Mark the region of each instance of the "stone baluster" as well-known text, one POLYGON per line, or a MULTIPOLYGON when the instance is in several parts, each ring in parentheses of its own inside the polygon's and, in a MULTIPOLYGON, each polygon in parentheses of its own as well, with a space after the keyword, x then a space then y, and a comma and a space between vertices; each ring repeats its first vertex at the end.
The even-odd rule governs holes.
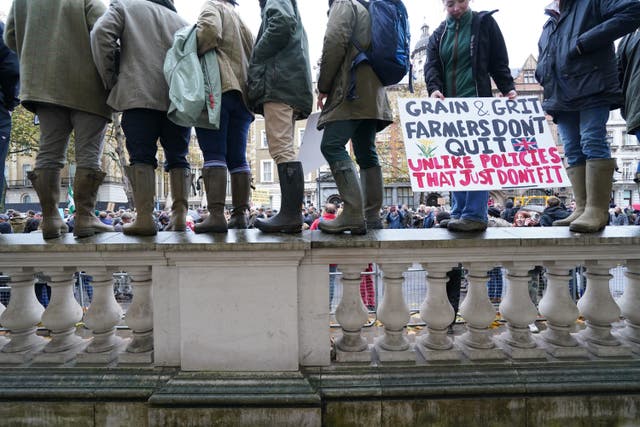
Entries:
POLYGON ((47 268, 43 273, 50 278, 51 300, 42 317, 42 321, 45 327, 51 331, 51 340, 45 347, 41 353, 35 357, 34 363, 63 364, 74 359, 78 353, 89 343, 76 334, 76 324, 82 320, 83 310, 74 297, 74 289, 75 281, 74 276, 75 268, 61 267, 59 268, 47 268))
POLYGON ((0 364, 22 364, 30 361, 47 343, 46 339, 36 334, 37 326, 41 321, 44 308, 36 298, 34 287, 34 268, 15 268, 3 272, 10 276, 11 296, 8 306, 0 317, 0 324, 10 331, 10 342, 4 345, 0 354, 0 364))
POLYGON ((153 337, 153 311, 152 288, 152 272, 150 267, 133 267, 127 269, 131 279, 133 294, 133 299, 125 315, 125 323, 133 332, 133 339, 129 344, 125 352, 119 356, 119 361, 123 363, 135 363, 148 364, 153 362, 153 350, 154 346, 153 337))
POLYGON ((448 264, 427 264, 427 294, 420 310, 420 316, 427 326, 423 333, 419 338, 415 347, 427 362, 437 361, 460 360, 460 351, 453 349, 453 342, 447 335, 448 327, 455 319, 455 314, 447 296, 446 285, 448 278, 446 273, 453 268, 448 264))
POLYGON ((610 269, 614 266, 614 262, 604 261, 588 261, 585 265, 587 269, 586 277, 587 281, 586 291, 578 303, 578 309, 586 321, 586 329, 577 334, 578 339, 590 352, 599 357, 618 357, 631 355, 631 349, 621 344, 620 340, 613 336, 611 332, 613 323, 620 320, 621 310, 611 295, 609 284, 611 278, 610 269))
POLYGON ((362 335, 362 327, 368 322, 368 312, 362 300, 360 292, 360 287, 362 267, 356 264, 340 264, 338 268, 342 273, 342 282, 343 288, 342 297, 335 313, 336 319, 342 327, 342 336, 337 340, 335 345, 336 355, 337 362, 371 362, 371 351, 366 340, 362 335))
POLYGON ((640 260, 627 261, 627 270, 625 274, 626 280, 624 293, 619 302, 622 314, 625 319, 626 325, 625 329, 622 331, 621 336, 625 341, 636 353, 640 354, 640 260))
POLYGON ((530 276, 528 272, 533 266, 525 263, 517 262, 509 262, 504 264, 508 271, 506 296, 499 305, 500 312, 507 322, 507 330, 498 336, 497 342, 508 355, 515 359, 546 359, 546 352, 538 347, 529 328, 530 324, 534 323, 537 317, 537 310, 529 295, 529 284, 530 276))
POLYGON ((123 340, 116 335, 116 327, 122 319, 123 311, 115 299, 113 287, 113 268, 94 268, 85 269, 93 279, 92 283, 93 289, 93 298, 84 320, 85 326, 92 331, 93 338, 85 350, 78 355, 78 363, 97 364, 107 364, 116 359, 118 354, 122 350, 123 340))
POLYGON ((548 353, 557 358, 580 358, 587 357, 588 353, 584 347, 579 346, 578 342, 571 333, 579 316, 579 311, 569 292, 569 283, 571 279, 571 269, 575 267, 575 263, 550 261, 545 263, 546 270, 547 286, 545 293, 538 306, 539 311, 547 319, 547 329, 540 334, 541 339, 537 340, 539 345, 546 349, 548 353))
POLYGON ((410 343, 404 333, 404 329, 410 319, 410 313, 409 308, 405 301, 402 290, 402 286, 404 281, 403 273, 406 269, 404 264, 385 264, 381 265, 384 275, 384 292, 382 301, 379 306, 377 312, 377 318, 384 324, 384 336, 377 338, 375 344, 375 349, 379 359, 382 362, 409 361, 415 361, 415 354, 411 347, 410 343))
POLYGON ((496 311, 488 296, 487 283, 489 279, 488 273, 495 265, 488 263, 471 263, 464 266, 470 271, 467 275, 468 286, 466 296, 461 305, 460 312, 466 323, 467 331, 456 340, 457 345, 470 360, 493 360, 506 358, 505 354, 496 346, 492 339, 492 333, 489 327, 496 318, 496 311))

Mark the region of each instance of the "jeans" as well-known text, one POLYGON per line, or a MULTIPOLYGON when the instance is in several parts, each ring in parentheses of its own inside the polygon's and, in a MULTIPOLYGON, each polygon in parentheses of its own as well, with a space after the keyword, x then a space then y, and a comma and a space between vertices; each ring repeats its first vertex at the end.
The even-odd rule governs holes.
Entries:
POLYGON ((130 164, 148 164, 156 168, 158 165, 156 157, 157 149, 157 140, 159 139, 164 151, 165 159, 164 171, 167 171, 178 168, 190 169, 190 165, 187 159, 189 139, 191 129, 176 125, 167 118, 166 112, 148 109, 131 109, 123 112, 121 125, 126 138, 126 146, 129 153, 130 164))
POLYGON ((361 120, 350 120, 330 122, 325 125, 324 133, 322 138, 321 147, 322 154, 330 165, 340 161, 350 161, 350 157, 345 148, 346 145, 351 139, 356 160, 361 169, 366 169, 380 165, 375 146, 375 139, 377 128, 377 120, 365 119, 361 120))
POLYGON ((483 222, 487 222, 489 193, 488 191, 459 191, 451 193, 452 201, 451 219, 465 219, 483 222))
POLYGON ((246 158, 246 149, 250 124, 253 120, 253 116, 246 107, 239 91, 231 91, 223 93, 221 102, 220 125, 219 130, 196 128, 198 142, 204 157, 204 167, 227 167, 230 173, 247 173, 251 171, 246 158))
POLYGON ((611 152, 606 137, 606 126, 609 116, 609 106, 601 106, 579 111, 560 112, 554 116, 558 125, 559 133, 564 146, 565 155, 568 167, 585 164, 586 160, 599 159, 607 159, 611 158, 611 152))

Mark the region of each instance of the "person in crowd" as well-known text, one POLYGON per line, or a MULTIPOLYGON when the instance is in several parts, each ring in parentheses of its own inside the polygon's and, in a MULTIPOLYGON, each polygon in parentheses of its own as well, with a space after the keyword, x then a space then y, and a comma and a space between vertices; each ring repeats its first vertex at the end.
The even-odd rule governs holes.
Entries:
POLYGON ((640 3, 636 0, 554 0, 545 10, 549 18, 544 26, 539 42, 539 60, 536 71, 536 77, 544 89, 543 109, 556 121, 564 149, 568 174, 576 201, 576 209, 569 217, 553 222, 555 226, 569 226, 571 231, 586 233, 596 232, 605 227, 609 221, 608 204, 612 187, 612 176, 616 166, 606 139, 606 126, 610 110, 620 107, 623 102, 613 41, 637 29, 640 24, 640 3))
POLYGON ((501 217, 501 211, 497 208, 492 206, 488 208, 488 227, 510 227, 513 225, 501 217))
POLYGON ((422 227, 423 228, 427 229, 428 228, 433 228, 435 225, 436 212, 436 208, 434 207, 426 207, 427 211, 425 216, 424 217, 422 227))
POLYGON ((527 227, 538 226, 539 224, 536 213, 531 213, 527 211, 520 210, 516 214, 514 218, 514 222, 512 226, 515 227, 527 227))
POLYGON ((132 223, 133 222, 133 218, 132 214, 128 212, 124 212, 119 216, 120 222, 118 223, 113 225, 115 231, 120 232, 122 232, 124 226, 132 223))
POLYGON ((249 29, 235 9, 237 2, 233 0, 208 0, 203 6, 197 21, 198 55, 204 55, 207 51, 215 50, 217 54, 222 90, 220 121, 220 128, 216 130, 196 128, 198 141, 204 157, 203 180, 206 190, 209 215, 204 221, 195 225, 195 233, 216 232, 226 232, 228 228, 235 229, 246 229, 248 225, 248 214, 251 185, 251 171, 246 158, 246 149, 250 124, 255 118, 247 107, 247 70, 253 47, 254 39, 249 29), (225 219, 224 213, 227 183, 227 170, 230 175, 233 210, 228 223, 225 219))
POLYGON ((465 275, 465 271, 460 263, 458 266, 446 273, 448 279, 446 285, 447 297, 454 311, 454 318, 452 322, 448 327, 448 334, 454 334, 454 328, 460 303, 462 280, 465 275))
POLYGON ((618 226, 629 225, 629 220, 627 214, 623 212, 622 208, 620 207, 616 207, 610 215, 609 225, 610 224, 611 225, 618 226))
POLYGON ((10 223, 10 219, 8 215, 6 214, 0 214, 0 234, 11 234, 13 233, 13 229, 10 223))
POLYGON ((90 32, 95 23, 105 10, 104 2, 98 0, 72 1, 68 0, 40 2, 15 0, 7 17, 4 40, 8 47, 16 52, 20 63, 20 98, 24 107, 38 116, 40 128, 40 142, 35 167, 28 175, 38 196, 43 216, 41 227, 44 239, 56 238, 69 230, 58 211, 61 183, 60 171, 64 167, 70 134, 74 131, 76 171, 73 186, 76 209, 74 235, 78 237, 92 236, 97 232, 113 231, 111 227, 106 226, 97 219, 94 212, 98 189, 106 174, 101 171, 100 159, 103 151, 105 129, 111 117, 111 110, 106 103, 107 94, 101 82, 92 59, 89 43, 90 32))
POLYGON ((248 76, 248 99, 251 111, 264 116, 266 137, 270 153, 277 165, 278 175, 282 198, 281 206, 278 214, 268 219, 255 218, 254 226, 266 233, 282 232, 287 233, 297 233, 301 231, 303 220, 300 209, 304 198, 304 176, 302 164, 297 158, 295 147, 295 121, 307 118, 312 111, 313 95, 307 36, 300 17, 297 0, 259 0, 262 15, 262 21, 250 62, 248 76))
POLYGON ((640 144, 640 97, 636 96, 640 93, 640 27, 633 32, 624 37, 619 43, 617 54, 618 60, 619 78, 622 84, 622 91, 624 98, 624 104, 621 110, 623 118, 626 120, 627 130, 627 134, 635 134, 640 144))
POLYGON ((560 199, 554 196, 548 198, 546 203, 547 205, 542 213, 540 221, 540 226, 552 226, 553 223, 558 220, 561 220, 568 217, 570 213, 567 209, 562 206, 560 199))
MULTIPOLYGON (((5 161, 7 157, 10 143, 11 127, 11 113, 19 103, 18 95, 19 71, 19 61, 17 55, 10 49, 6 45, 3 39, 0 39, 0 206, 4 206, 5 182, 5 161)), ((0 20, 0 38, 4 33, 5 25, 0 20)))
POLYGON ((519 207, 514 207, 514 202, 510 199, 505 202, 505 208, 502 212, 501 214, 501 218, 505 220, 511 224, 513 224, 514 218, 516 213, 519 209, 519 207))
POLYGON ((173 43, 174 33, 188 23, 177 14, 172 0, 113 0, 105 14, 96 24, 91 33, 91 46, 95 63, 104 86, 109 92, 108 104, 116 111, 122 111, 122 128, 125 135, 130 164, 125 171, 132 185, 134 201, 137 213, 135 222, 123 228, 123 234, 148 236, 157 234, 157 227, 153 216, 157 162, 156 155, 158 138, 164 150, 165 160, 164 168, 170 175, 170 184, 173 200, 171 220, 167 227, 168 231, 186 231, 187 201, 191 183, 190 165, 187 159, 190 129, 175 124, 168 119, 167 114, 170 105, 168 85, 164 77, 163 68, 166 53, 173 43))
POLYGON ((436 218, 434 226, 436 228, 447 228, 446 224, 449 222, 451 217, 449 212, 443 210, 436 214, 436 218))
POLYGON ((28 211, 28 215, 23 233, 30 233, 38 230, 42 219, 42 214, 39 212, 30 211, 28 211))
POLYGON ((365 234, 368 229, 382 229, 383 225, 379 214, 383 201, 383 184, 382 171, 375 145, 375 135, 393 122, 392 113, 384 87, 370 65, 364 62, 355 69, 356 93, 350 97, 351 65, 359 51, 351 40, 356 39, 364 50, 371 44, 371 20, 367 9, 358 1, 329 0, 329 17, 324 39, 318 82, 318 108, 322 110, 318 124, 318 129, 324 129, 321 145, 321 150, 330 167, 344 205, 342 213, 333 221, 327 221, 320 224, 320 229, 327 233, 342 233, 348 230, 352 234, 365 234), (345 147, 350 139, 360 171, 360 176, 345 147))
POLYGON ((320 222, 325 221, 330 221, 335 219, 336 217, 337 208, 335 204, 331 203, 327 203, 325 206, 321 217, 316 219, 310 226, 310 230, 317 230, 320 222))
POLYGON ((403 220, 404 216, 403 212, 394 205, 389 207, 389 212, 386 217, 385 220, 387 224, 387 228, 392 229, 400 229, 404 228, 403 220))
MULTIPOLYGON (((468 0, 442 0, 448 16, 433 33, 428 41, 427 54, 428 59, 424 72, 425 80, 431 97, 442 100, 446 97, 492 97, 491 80, 492 78, 503 95, 513 100, 517 95, 510 70, 506 46, 500 29, 492 16, 494 12, 475 12, 470 9, 468 0)), ((466 232, 486 230, 488 221, 487 214, 489 195, 488 191, 454 191, 452 195, 451 219, 446 225, 449 230, 466 232)))

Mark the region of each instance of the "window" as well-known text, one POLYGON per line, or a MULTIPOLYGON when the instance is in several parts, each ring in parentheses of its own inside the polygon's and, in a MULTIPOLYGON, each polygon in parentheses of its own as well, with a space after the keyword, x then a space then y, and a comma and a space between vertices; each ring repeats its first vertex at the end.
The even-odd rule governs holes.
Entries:
POLYGON ((298 129, 298 146, 300 147, 302 144, 304 136, 305 130, 306 129, 298 129))
POLYGON ((30 195, 29 194, 25 194, 21 196, 21 203, 27 204, 32 203, 32 199, 30 195))
POLYGON ((413 197, 413 193, 410 187, 399 187, 401 188, 397 188, 397 192, 398 202, 399 205, 405 205, 405 203, 408 207, 413 208, 414 201, 413 197))
POLYGON ((623 202, 622 207, 631 206, 632 200, 632 191, 628 190, 624 190, 622 193, 623 198, 623 202))
POLYGON ((607 132, 606 139, 607 142, 610 146, 613 145, 614 139, 614 134, 612 130, 608 130, 607 132))
POLYGON ((535 77, 535 71, 531 70, 526 70, 523 75, 524 83, 527 84, 533 84, 537 83, 537 81, 535 77))
POLYGON ((28 177, 29 172, 32 171, 32 165, 30 164, 25 164, 22 166, 23 178, 23 184, 26 186, 31 186, 30 181, 28 177))
POLYGON ((268 144, 265 130, 261 130, 261 135, 260 148, 264 148, 262 149, 268 148, 268 144))
POLYGON ((261 182, 266 183, 271 183, 274 181, 273 176, 273 160, 262 160, 261 163, 261 182))
POLYGON ((626 138, 625 145, 638 145, 639 142, 636 136, 637 135, 630 134, 626 134, 626 138))

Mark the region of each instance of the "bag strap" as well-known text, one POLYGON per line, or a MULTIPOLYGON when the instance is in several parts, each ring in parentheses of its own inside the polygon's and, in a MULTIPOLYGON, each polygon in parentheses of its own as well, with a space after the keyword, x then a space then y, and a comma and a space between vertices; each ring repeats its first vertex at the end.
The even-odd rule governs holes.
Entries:
POLYGON ((368 61, 365 51, 355 36, 355 32, 358 25, 358 12, 356 6, 353 2, 357 1, 368 10, 369 4, 364 0, 351 0, 351 3, 354 13, 355 22, 352 29, 352 33, 350 37, 350 42, 355 46, 359 53, 356 56, 352 62, 350 73, 350 81, 347 96, 348 101, 358 99, 356 92, 356 68, 363 62, 368 61))

